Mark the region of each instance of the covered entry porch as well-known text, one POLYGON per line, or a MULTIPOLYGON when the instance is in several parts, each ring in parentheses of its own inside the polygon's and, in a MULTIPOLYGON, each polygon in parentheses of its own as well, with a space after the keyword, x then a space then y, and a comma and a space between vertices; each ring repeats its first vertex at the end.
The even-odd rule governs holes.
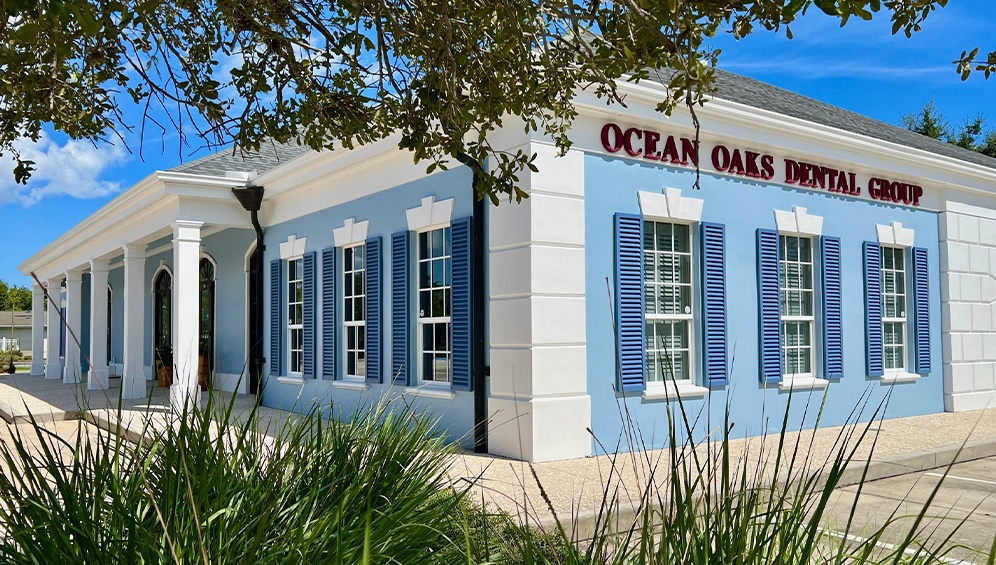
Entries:
POLYGON ((253 342, 262 338, 250 336, 249 295, 256 236, 247 213, 231 190, 244 187, 252 175, 244 173, 215 176, 166 171, 152 174, 22 264, 19 270, 35 278, 32 328, 36 333, 50 327, 47 356, 39 339, 33 346, 32 376, 48 380, 84 384, 89 391, 108 390, 119 376, 121 397, 127 399, 147 398, 150 384, 168 389, 171 406, 199 405, 206 388, 253 393, 258 382, 258 368, 247 362, 253 342))

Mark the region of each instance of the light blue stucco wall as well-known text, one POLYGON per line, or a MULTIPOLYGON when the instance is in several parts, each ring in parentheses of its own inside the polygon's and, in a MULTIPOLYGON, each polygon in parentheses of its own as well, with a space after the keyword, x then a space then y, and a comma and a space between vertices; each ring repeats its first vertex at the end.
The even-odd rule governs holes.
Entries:
MULTIPOLYGON (((590 154, 585 157, 585 199, 588 384, 592 408, 593 451, 600 452, 599 444, 612 447, 620 438, 624 420, 632 423, 641 432, 642 444, 658 448, 667 444, 667 402, 644 400, 639 392, 623 398, 615 394, 615 341, 610 311, 614 311, 606 292, 606 280, 615 281, 613 221, 615 212, 640 213, 637 191, 660 193, 663 187, 682 188, 682 195, 705 200, 701 221, 722 223, 726 226, 726 256, 727 310, 730 374, 728 386, 713 390, 708 397, 683 402, 690 419, 700 417, 695 435, 722 425, 723 412, 728 402, 736 437, 778 430, 789 399, 788 393, 758 384, 758 319, 756 233, 757 228, 776 229, 773 209, 790 210, 795 206, 805 207, 810 214, 824 217, 823 235, 841 237, 844 346, 844 377, 829 384, 821 426, 842 425, 865 393, 870 392, 873 406, 891 389, 875 378, 866 378, 864 288, 862 241, 877 241, 875 226, 895 221, 915 230, 916 246, 928 249, 932 373, 916 382, 895 385, 886 413, 889 418, 943 411, 941 327, 937 214, 931 211, 886 205, 864 200, 702 173, 700 190, 693 190, 694 172, 668 168, 630 160, 590 154)), ((789 425, 811 427, 823 397, 823 390, 796 392, 793 397, 789 425), (809 413, 802 422, 807 401, 809 413)), ((818 340, 817 367, 821 367, 818 340)))
POLYGON ((235 375, 242 375, 245 366, 247 354, 245 345, 247 296, 246 285, 246 254, 255 240, 255 231, 240 229, 229 229, 207 237, 201 242, 206 253, 217 262, 215 302, 215 371, 235 375))
MULTIPOLYGON (((308 410, 315 403, 326 412, 347 414, 372 405, 384 398, 393 398, 402 393, 405 387, 391 384, 391 352, 392 310, 390 286, 391 280, 391 237, 393 233, 407 229, 406 209, 420 207, 422 197, 435 196, 438 201, 450 198, 455 200, 453 219, 470 216, 472 211, 471 172, 465 167, 459 167, 293 220, 267 228, 265 238, 265 289, 264 355, 269 359, 270 261, 279 258, 279 244, 287 240, 290 235, 307 239, 305 252, 316 252, 316 349, 315 362, 317 378, 307 380, 304 385, 283 383, 270 376, 268 366, 264 372, 263 405, 291 410, 308 410), (366 392, 333 388, 331 380, 322 380, 321 329, 322 296, 321 289, 321 250, 334 245, 333 230, 343 225, 347 218, 370 222, 368 237, 382 237, 382 364, 384 384, 372 384, 366 392)), ((457 391, 455 399, 417 398, 406 397, 404 402, 413 404, 414 408, 438 419, 439 429, 447 434, 449 439, 465 445, 473 445, 473 393, 457 391)), ((341 339, 336 357, 341 364, 343 347, 341 339)), ((337 267, 341 273, 342 260, 340 251, 337 267)), ((338 301, 337 313, 341 312, 341 291, 338 301)))

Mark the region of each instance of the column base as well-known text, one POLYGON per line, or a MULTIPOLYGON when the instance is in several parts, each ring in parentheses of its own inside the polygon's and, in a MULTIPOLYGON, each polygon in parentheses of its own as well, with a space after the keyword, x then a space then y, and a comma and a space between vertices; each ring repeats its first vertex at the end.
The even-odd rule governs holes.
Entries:
POLYGON ((195 381, 193 389, 184 384, 175 384, 170 387, 170 403, 172 410, 175 414, 183 414, 192 412, 195 410, 200 410, 202 406, 202 393, 195 381))
POLYGON ((996 407, 996 390, 990 391, 980 391, 968 393, 962 393, 946 395, 944 399, 945 411, 952 412, 959 412, 992 408, 996 407))
POLYGON ((109 373, 108 369, 92 369, 88 373, 87 386, 88 390, 107 390, 109 386, 109 373))
POLYGON ((82 380, 82 372, 81 368, 66 365, 64 369, 63 376, 63 384, 79 384, 82 380))
POLYGON ((144 398, 147 394, 147 382, 144 367, 134 368, 130 369, 126 367, 123 372, 121 383, 122 390, 121 395, 123 399, 135 399, 144 398))
POLYGON ((61 357, 57 360, 53 360, 46 363, 45 372, 44 374, 46 379, 54 380, 63 378, 63 367, 61 357))
POLYGON ((527 461, 537 462, 581 458, 592 454, 592 438, 587 429, 591 421, 590 396, 584 395, 563 397, 531 398, 522 399, 495 397, 489 398, 489 413, 491 417, 488 441, 490 453, 527 461))

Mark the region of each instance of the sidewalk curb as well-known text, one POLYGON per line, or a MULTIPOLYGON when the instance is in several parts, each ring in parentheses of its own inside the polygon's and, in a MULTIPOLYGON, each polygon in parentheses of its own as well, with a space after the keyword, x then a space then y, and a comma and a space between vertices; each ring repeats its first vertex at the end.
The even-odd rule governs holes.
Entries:
MULTIPOLYGON (((850 486, 860 483, 895 477, 918 472, 945 467, 953 463, 958 463, 996 456, 996 439, 945 446, 930 450, 904 453, 879 459, 852 461, 844 470, 835 488, 850 486)), ((580 512, 567 518, 560 516, 561 524, 567 533, 580 541, 591 539, 596 532, 596 527, 604 529, 605 510, 580 512)), ((612 530, 617 533, 624 532, 634 527, 640 507, 637 503, 617 504, 611 511, 612 530)), ((531 522, 542 531, 552 532, 557 530, 557 522, 550 516, 531 522)))
MULTIPOLYGON (((873 459, 867 466, 867 473, 864 477, 864 481, 873 481, 947 466, 950 464, 996 456, 996 440, 983 440, 964 444, 952 445, 929 450, 905 453, 880 459, 873 459)), ((867 461, 852 461, 843 472, 837 486, 842 487, 861 483, 867 461)))

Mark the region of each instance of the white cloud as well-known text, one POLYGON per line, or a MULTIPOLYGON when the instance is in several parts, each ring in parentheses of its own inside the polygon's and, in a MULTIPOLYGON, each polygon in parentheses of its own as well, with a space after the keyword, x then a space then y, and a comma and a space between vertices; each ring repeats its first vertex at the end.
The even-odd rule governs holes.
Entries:
POLYGON ((24 141, 15 144, 22 159, 34 161, 34 170, 26 185, 15 183, 13 172, 15 163, 11 155, 7 154, 0 157, 0 203, 19 203, 24 206, 30 206, 49 196, 64 195, 82 199, 104 197, 120 191, 120 183, 104 180, 100 177, 111 166, 122 162, 127 156, 122 146, 101 143, 96 146, 85 140, 69 140, 61 145, 44 130, 37 142, 24 141))

